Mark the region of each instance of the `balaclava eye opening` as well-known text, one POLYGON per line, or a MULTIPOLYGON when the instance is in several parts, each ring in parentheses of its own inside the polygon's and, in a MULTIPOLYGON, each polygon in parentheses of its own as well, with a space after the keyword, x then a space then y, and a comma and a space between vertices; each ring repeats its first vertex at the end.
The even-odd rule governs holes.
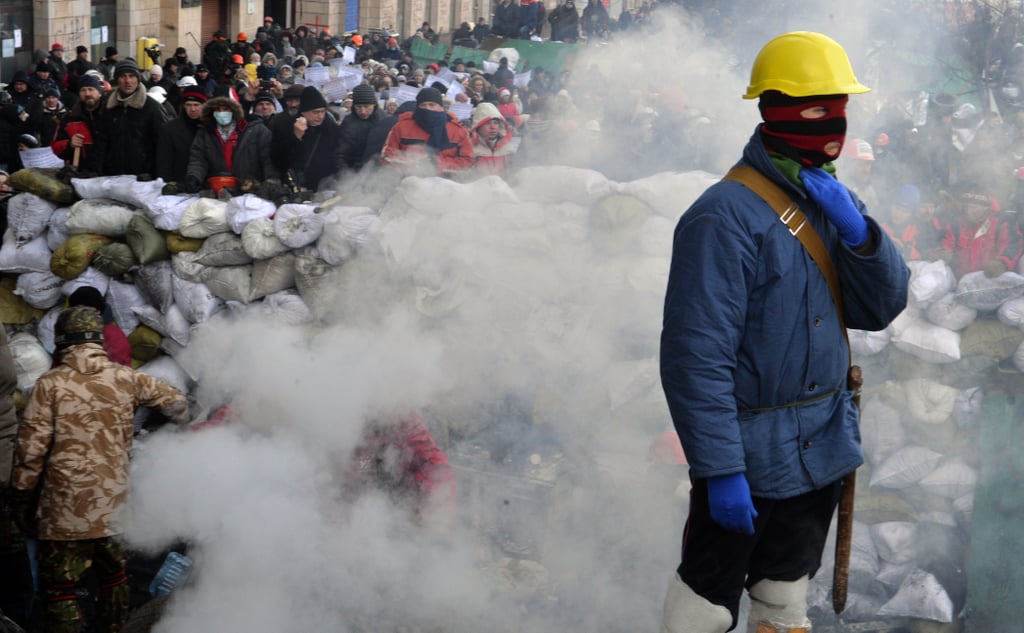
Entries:
POLYGON ((760 97, 758 106, 764 122, 761 128, 763 138, 769 149, 806 165, 819 167, 839 156, 844 142, 847 126, 845 111, 849 95, 819 95, 804 97, 791 97, 777 91, 767 91, 760 97), (818 106, 825 108, 826 114, 820 118, 808 119, 801 116, 801 111, 818 106), (825 147, 834 141, 839 144, 834 154, 825 153, 825 147))

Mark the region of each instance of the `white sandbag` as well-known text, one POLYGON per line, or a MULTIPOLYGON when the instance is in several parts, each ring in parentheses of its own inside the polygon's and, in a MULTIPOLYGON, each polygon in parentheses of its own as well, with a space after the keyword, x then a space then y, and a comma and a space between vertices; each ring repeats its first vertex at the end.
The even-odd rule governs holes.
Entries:
POLYGON ((92 287, 99 291, 101 295, 106 295, 110 282, 110 277, 101 271, 93 267, 89 267, 76 278, 66 281, 62 286, 62 291, 65 296, 69 296, 82 287, 92 287))
POLYGON ((952 415, 955 402, 959 394, 959 390, 929 379, 921 378, 913 378, 903 381, 905 397, 906 410, 914 419, 927 424, 940 424, 944 422, 952 415))
POLYGON ((170 356, 158 356, 138 367, 138 371, 158 379, 187 395, 192 381, 188 374, 175 359, 170 356))
POLYGON ((911 271, 911 276, 908 291, 909 298, 917 304, 927 304, 948 294, 955 288, 956 279, 952 270, 946 262, 939 260, 930 262, 924 261, 910 261, 906 263, 911 271))
POLYGON ((189 281, 177 276, 172 276, 172 283, 174 303, 181 311, 183 315, 190 323, 197 324, 207 321, 215 314, 224 309, 224 301, 213 294, 205 283, 189 281))
POLYGON ((26 332, 18 332, 9 338, 8 344, 14 363, 17 379, 17 387, 23 394, 28 392, 35 384, 38 378, 50 368, 52 363, 52 358, 37 338, 26 332))
POLYGON ((129 221, 136 212, 133 208, 121 202, 107 199, 84 199, 73 204, 65 224, 67 232, 72 235, 79 234, 96 234, 111 237, 124 237, 129 221))
POLYGON ((88 199, 102 198, 106 196, 105 177, 94 177, 92 178, 71 178, 71 184, 79 198, 88 199))
POLYGON ((172 255, 171 262, 173 272, 176 276, 188 281, 199 283, 203 281, 207 267, 197 262, 197 253, 186 251, 172 255))
POLYGON ((36 330, 36 335, 40 343, 48 353, 52 355, 55 350, 55 336, 54 327, 58 318, 65 308, 63 303, 52 308, 39 319, 36 330))
POLYGON ((251 286, 249 300, 254 301, 263 297, 295 287, 295 254, 288 252, 272 258, 255 262, 252 267, 251 286))
POLYGON ((516 194, 502 178, 491 175, 469 183, 461 183, 438 177, 407 177, 400 182, 396 197, 400 198, 412 209, 430 215, 440 215, 458 209, 474 209, 481 210, 500 203, 518 203, 519 199, 516 194))
POLYGON ((664 257, 671 254, 673 241, 675 223, 670 219, 659 216, 654 216, 646 219, 640 231, 640 254, 652 257, 664 257))
POLYGON ((925 491, 947 499, 954 500, 972 492, 978 480, 978 474, 976 470, 959 458, 954 457, 941 464, 917 483, 925 491))
POLYGON ((966 430, 976 428, 980 420, 984 393, 982 387, 974 387, 965 389, 959 391, 954 403, 952 414, 959 428, 966 430))
POLYGON ((620 184, 618 188, 619 193, 633 196, 643 201, 657 213, 674 223, 693 202, 711 185, 718 181, 718 177, 704 171, 689 171, 687 172, 662 172, 643 178, 620 184))
POLYGON ((894 489, 901 489, 909 487, 915 484, 931 472, 942 459, 942 455, 923 447, 911 445, 901 448, 888 457, 882 464, 872 471, 872 475, 869 485, 894 489))
POLYGON ((898 589, 910 572, 914 570, 915 566, 913 562, 902 563, 898 564, 888 562, 884 562, 878 572, 877 580, 893 593, 898 589))
POLYGON ((1024 297, 1017 298, 1008 300, 1000 305, 997 311, 997 318, 1004 324, 1020 328, 1024 328, 1024 297))
POLYGON ((244 250, 241 238, 234 233, 226 232, 216 234, 204 240, 203 244, 197 252, 195 262, 204 266, 232 266, 245 265, 251 263, 252 259, 244 250))
POLYGON ((1014 365, 1018 371, 1024 372, 1024 341, 1018 347, 1015 352, 1011 358, 1014 365))
POLYGON ((520 58, 520 54, 517 49, 509 47, 500 47, 492 50, 489 54, 487 60, 492 63, 498 64, 503 57, 507 59, 509 69, 514 71, 518 66, 520 58))
POLYGON ((240 235, 248 223, 259 218, 271 218, 277 210, 276 206, 273 202, 252 194, 244 194, 239 196, 232 197, 228 202, 225 211, 225 217, 231 230, 235 233, 240 235))
POLYGON ((532 166, 519 169, 515 179, 517 184, 515 191, 522 201, 556 202, 567 201, 583 204, 590 204, 613 193, 613 185, 602 173, 593 170, 564 166, 532 166))
POLYGON ((59 207, 50 216, 46 233, 47 245, 51 251, 56 251, 59 246, 68 239, 69 235, 66 228, 66 222, 70 212, 70 207, 59 207))
POLYGON ((118 175, 84 179, 72 178, 71 183, 80 197, 85 198, 106 198, 126 203, 134 207, 144 207, 149 202, 160 196, 165 183, 160 177, 153 180, 140 182, 135 175, 118 175))
POLYGON ((960 360, 960 333, 946 329, 916 318, 909 317, 898 325, 894 324, 892 328, 893 333, 891 341, 896 348, 909 353, 927 362, 939 364, 950 363, 960 360))
POLYGON ((947 592, 933 575, 917 568, 908 575, 895 595, 878 611, 878 615, 916 618, 948 623, 953 619, 953 603, 947 592))
POLYGON ((227 301, 235 301, 248 304, 251 291, 251 265, 231 266, 207 267, 203 274, 203 280, 213 295, 227 301))
POLYGON ((880 566, 880 559, 869 525, 854 519, 852 527, 850 568, 851 576, 856 575, 863 578, 875 578, 880 566))
POLYGON ((166 260, 140 265, 135 272, 135 282, 143 296, 147 299, 147 302, 161 312, 167 311, 173 303, 173 295, 172 278, 173 274, 172 263, 166 260))
POLYGON ((172 303, 166 310, 161 311, 150 305, 138 306, 132 308, 141 322, 161 334, 172 338, 181 345, 188 345, 191 333, 190 324, 177 306, 172 303))
POLYGON ((0 249, 0 272, 16 273, 39 272, 50 272, 50 262, 52 254, 48 246, 45 236, 41 236, 21 246, 17 245, 12 231, 9 229, 4 232, 0 249))
POLYGON ((290 247, 285 244, 277 237, 274 227, 274 221, 269 218, 258 218, 248 223, 243 230, 241 236, 243 249, 254 260, 268 259, 289 251, 290 247))
POLYGON ((971 524, 973 513, 975 496, 973 491, 954 500, 952 504, 953 513, 958 525, 966 526, 971 524))
POLYGON ((19 275, 16 284, 14 294, 22 297, 27 304, 38 309, 46 310, 60 303, 63 297, 62 288, 66 280, 49 272, 30 272, 19 275))
POLYGON ((125 283, 115 280, 110 281, 106 301, 111 310, 115 321, 122 331, 130 334, 139 324, 139 320, 132 308, 138 306, 144 305, 147 301, 135 284, 125 283))
POLYGON ((323 229, 323 216, 316 212, 316 206, 307 204, 285 204, 279 207, 273 219, 274 223, 275 235, 286 245, 290 248, 300 248, 316 241, 323 229))
POLYGON ((982 271, 965 274, 960 278, 955 292, 957 300, 961 303, 977 310, 995 310, 1004 302, 1024 295, 1024 276, 1011 272, 1004 273, 995 278, 989 278, 982 271))
POLYGON ((329 264, 336 266, 351 258, 359 248, 368 242, 381 223, 375 211, 367 207, 347 207, 337 206, 324 213, 324 224, 322 233, 316 242, 316 246, 321 258, 329 264))
POLYGON ((25 192, 10 197, 7 202, 7 225, 14 235, 15 241, 18 245, 22 245, 40 236, 47 228, 50 216, 56 210, 57 205, 34 194, 25 192))
POLYGON ((296 254, 295 269, 295 275, 296 289, 303 300, 313 313, 314 317, 322 315, 335 294, 328 277, 333 268, 321 259, 307 251, 296 254))
POLYGON ((957 301, 955 294, 951 292, 929 304, 925 310, 926 317, 932 324, 954 331, 959 331, 965 328, 977 318, 977 311, 957 301))
POLYGON ((307 324, 313 322, 313 316, 309 308, 296 291, 288 290, 267 295, 259 305, 262 314, 277 321, 294 326, 307 324))
POLYGON ((888 329, 873 332, 871 331, 848 329, 848 336, 851 349, 854 356, 864 357, 871 356, 880 352, 890 343, 891 335, 888 329))
POLYGON ((900 418, 900 412, 896 409, 887 405, 878 398, 873 398, 864 403, 861 414, 860 429, 862 440, 862 447, 866 456, 871 464, 880 464, 885 458, 904 445, 905 439, 903 425, 900 418))
POLYGON ((107 177, 106 188, 107 197, 127 203, 138 208, 142 208, 146 206, 152 201, 161 196, 165 183, 161 178, 145 181, 139 181, 135 175, 122 175, 120 176, 107 177))
POLYGON ((195 195, 161 195, 147 202, 143 209, 156 228, 166 231, 177 231, 180 225, 182 216, 191 203, 199 198, 195 195))
POLYGON ((914 548, 916 533, 916 524, 911 522, 895 521, 888 521, 875 524, 870 526, 872 538, 881 560, 894 564, 902 564, 912 562, 916 556, 914 548))
POLYGON ((186 237, 197 238, 206 238, 214 234, 231 231, 226 219, 226 202, 207 198, 197 198, 188 205, 181 217, 177 228, 180 234, 186 237))

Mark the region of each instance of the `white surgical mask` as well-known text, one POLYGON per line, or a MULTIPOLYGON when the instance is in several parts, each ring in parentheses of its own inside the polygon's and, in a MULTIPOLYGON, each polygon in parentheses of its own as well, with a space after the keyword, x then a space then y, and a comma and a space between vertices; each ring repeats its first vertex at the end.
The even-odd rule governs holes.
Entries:
POLYGON ((218 125, 225 127, 231 123, 233 119, 233 113, 229 112, 214 112, 213 116, 218 125))

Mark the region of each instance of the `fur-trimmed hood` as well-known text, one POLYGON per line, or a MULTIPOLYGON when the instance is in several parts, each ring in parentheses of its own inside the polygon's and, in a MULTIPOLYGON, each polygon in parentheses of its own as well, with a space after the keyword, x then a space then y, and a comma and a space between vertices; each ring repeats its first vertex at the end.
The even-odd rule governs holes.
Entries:
POLYGON ((106 97, 106 109, 114 109, 122 105, 136 109, 142 109, 147 102, 148 96, 147 90, 143 82, 140 80, 136 91, 125 100, 119 99, 119 90, 115 87, 106 97))
POLYGON ((201 112, 201 119, 204 124, 214 121, 212 115, 216 108, 226 106, 230 107, 235 121, 238 122, 244 119, 244 114, 240 104, 234 100, 227 97, 215 97, 208 100, 203 106, 201 112))

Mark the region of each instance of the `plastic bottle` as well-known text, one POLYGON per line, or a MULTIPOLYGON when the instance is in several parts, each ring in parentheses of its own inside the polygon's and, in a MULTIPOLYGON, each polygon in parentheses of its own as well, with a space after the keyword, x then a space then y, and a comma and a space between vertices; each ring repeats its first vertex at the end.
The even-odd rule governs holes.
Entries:
POLYGON ((188 579, 193 563, 189 557, 174 551, 170 551, 150 584, 149 591, 153 598, 169 594, 183 586, 188 579))

